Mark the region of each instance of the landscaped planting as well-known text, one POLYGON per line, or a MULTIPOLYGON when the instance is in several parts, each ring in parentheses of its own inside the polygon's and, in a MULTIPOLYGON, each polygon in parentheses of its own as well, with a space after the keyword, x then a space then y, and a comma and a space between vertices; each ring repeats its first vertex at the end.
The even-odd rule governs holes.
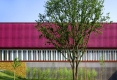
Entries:
MULTIPOLYGON (((46 69, 42 68, 27 68, 27 79, 38 80, 72 80, 72 70, 69 68, 52 68, 54 69, 50 68, 44 68, 46 69)), ((79 68, 78 79, 79 80, 96 80, 97 72, 93 69, 91 69, 79 68)))
MULTIPOLYGON (((72 70, 69 68, 27 68, 26 73, 27 71, 26 75, 27 73, 27 79, 21 77, 17 75, 16 76, 16 80, 72 80, 72 70)), ((79 80, 96 80, 97 72, 93 69, 83 68, 79 68, 78 79, 79 80)), ((13 78, 13 72, 12 72, 5 70, 4 72, 0 72, 0 79, 3 80, 12 80, 13 78)))
MULTIPOLYGON (((14 73, 10 71, 6 70, 5 70, 1 72, 0 73, 0 80, 13 80, 14 78, 14 73)), ((14 79, 19 80, 28 80, 24 78, 23 78, 20 76, 16 75, 16 78, 14 79)))

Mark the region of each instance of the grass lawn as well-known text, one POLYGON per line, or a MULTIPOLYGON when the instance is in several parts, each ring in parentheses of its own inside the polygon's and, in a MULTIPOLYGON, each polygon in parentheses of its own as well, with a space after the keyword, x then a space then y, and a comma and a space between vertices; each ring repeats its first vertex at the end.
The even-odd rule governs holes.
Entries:
MULTIPOLYGON (((0 80, 14 80, 14 77, 12 72, 7 71, 3 71, 1 72, 0 73, 0 80)), ((20 78, 16 76, 16 80, 25 80, 27 79, 20 78)))
MULTIPOLYGON (((8 71, 3 71, 5 72, 0 72, 0 80, 14 80, 14 78, 13 73, 12 73, 8 71)), ((39 80, 37 79, 28 79, 20 78, 16 76, 16 80, 39 80)), ((46 78, 45 80, 47 80, 46 78)))

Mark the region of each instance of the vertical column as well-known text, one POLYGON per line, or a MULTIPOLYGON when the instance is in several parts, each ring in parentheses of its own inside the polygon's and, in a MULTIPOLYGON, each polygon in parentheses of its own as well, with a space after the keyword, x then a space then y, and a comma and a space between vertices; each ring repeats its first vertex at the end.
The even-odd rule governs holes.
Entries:
POLYGON ((101 57, 100 54, 100 50, 98 50, 98 61, 99 61, 101 57))
POLYGON ((103 53, 103 60, 105 61, 104 49, 103 51, 102 49, 103 53))
MULTIPOLYGON (((67 50, 66 53, 66 58, 68 58, 67 54, 67 50)), ((67 62, 67 59, 66 60, 67 62)))
POLYGON ((115 49, 115 59, 117 62, 117 51, 115 49))
POLYGON ((115 62, 115 49, 113 52, 113 58, 115 62))
POLYGON ((63 57, 64 53, 64 51, 63 49, 61 54, 62 56, 62 60, 64 60, 64 55, 63 57))
POLYGON ((94 60, 93 59, 92 50, 89 51, 89 52, 91 56, 90 61, 94 60))
POLYGON ((85 59, 86 53, 85 51, 84 54, 82 58, 82 61, 86 60, 85 59))
POLYGON ((112 53, 112 58, 114 62, 114 51, 113 49, 111 55, 112 53))
POLYGON ((114 50, 114 59, 116 62, 116 50, 114 50))
POLYGON ((41 60, 43 60, 43 51, 41 49, 41 60))
POLYGON ((85 53, 84 60, 87 61, 87 52, 85 50, 85 53))
POLYGON ((87 61, 89 61, 89 54, 87 49, 86 53, 87 51, 87 61))
POLYGON ((41 50, 38 50, 38 57, 40 61, 41 59, 41 50))
POLYGON ((87 50, 88 61, 90 61, 90 57, 89 50, 87 50))
POLYGON ((23 50, 21 50, 21 59, 23 62, 23 50))
POLYGON ((58 62, 60 59, 59 53, 56 49, 56 51, 57 55, 56 53, 57 59, 58 62))
MULTIPOLYGON (((84 54, 81 58, 81 61, 83 61, 83 58, 84 54)), ((83 54, 81 51, 80 56, 83 54)), ((79 58, 80 60, 80 57, 79 58)))
POLYGON ((96 58, 95 58, 97 62, 97 53, 94 49, 94 53, 96 58))
POLYGON ((33 60, 33 50, 31 50, 31 60, 33 60))
POLYGON ((2 61, 4 61, 4 50, 2 50, 2 61))
POLYGON ((26 50, 26 59, 28 62, 28 50, 26 50))
POLYGON ((14 59, 13 55, 13 51, 12 49, 11 55, 11 59, 13 62, 14 59))
POLYGON ((114 49, 114 62, 116 59, 115 54, 116 56, 116 51, 114 49))
POLYGON ((53 59, 55 62, 55 50, 52 51, 53 55, 53 59))
POLYGON ((103 49, 103 58, 105 62, 105 51, 103 49))
POLYGON ((106 59, 108 62, 108 51, 106 49, 106 59))
POLYGON ((107 60, 107 55, 106 50, 104 54, 105 54, 105 60, 107 60))
POLYGON ((87 49, 85 52, 85 61, 87 61, 87 49))
POLYGON ((112 62, 111 55, 111 51, 109 49, 109 62, 111 60, 112 62))
POLYGON ((53 57, 52 50, 50 50, 51 58, 52 61, 53 59, 53 57))
POLYGON ((57 61, 58 60, 57 55, 57 50, 55 50, 55 57, 56 55, 55 60, 57 61))
POLYGON ((46 59, 44 60, 48 60, 48 55, 47 51, 49 50, 45 50, 45 57, 46 59))
POLYGON ((98 61, 99 61, 101 56, 100 55, 100 50, 97 50, 98 54, 98 61))
POLYGON ((40 60, 38 58, 38 50, 36 50, 36 60, 40 60))
POLYGON ((110 59, 110 54, 109 50, 107 50, 108 54, 108 62, 110 59))
POLYGON ((51 60, 51 54, 49 49, 49 60, 51 60))
POLYGON ((20 59, 18 57, 18 50, 16 50, 16 58, 20 59))
POLYGON ((92 55, 93 53, 92 57, 93 55, 93 61, 96 61, 96 53, 95 55, 94 50, 92 50, 92 55))
POLYGON ((49 51, 48 49, 48 55, 49 59, 48 59, 50 62, 51 58, 50 49, 49 51))
POLYGON ((107 50, 108 56, 107 54, 108 58, 108 62, 109 60, 109 50, 107 50))
POLYGON ((6 54, 8 55, 6 55, 7 61, 9 60, 8 49, 6 54))
POLYGON ((101 55, 103 58, 104 61, 103 51, 102 49, 101 51, 101 55))
POLYGON ((60 53, 61 60, 63 60, 62 57, 62 53, 60 53))
POLYGON ((95 50, 97 59, 98 62, 98 56, 99 58, 98 53, 98 52, 99 51, 95 50))
POLYGON ((92 50, 89 50, 90 56, 90 61, 94 60, 93 59, 93 57, 92 50))
POLYGON ((102 59, 101 50, 99 50, 99 60, 102 59))
POLYGON ((65 62, 65 49, 64 51, 64 55, 63 58, 65 62))

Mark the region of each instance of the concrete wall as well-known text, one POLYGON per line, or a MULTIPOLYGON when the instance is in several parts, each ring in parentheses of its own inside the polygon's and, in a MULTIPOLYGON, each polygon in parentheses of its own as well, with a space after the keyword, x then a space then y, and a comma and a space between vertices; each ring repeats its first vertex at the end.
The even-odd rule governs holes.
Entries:
MULTIPOLYGON (((69 62, 26 62, 27 67, 71 67, 69 62)), ((99 62, 81 62, 79 65, 79 67, 94 67, 92 68, 96 67, 100 67, 100 66, 99 62)), ((117 62, 105 62, 105 66, 108 67, 117 67, 117 62)))

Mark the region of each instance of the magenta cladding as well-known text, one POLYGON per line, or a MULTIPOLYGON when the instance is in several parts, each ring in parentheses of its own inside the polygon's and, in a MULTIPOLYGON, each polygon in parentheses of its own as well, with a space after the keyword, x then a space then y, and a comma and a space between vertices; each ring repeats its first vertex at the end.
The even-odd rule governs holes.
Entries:
MULTIPOLYGON (((23 23, 13 22, 8 23, 6 22, 7 23, 3 22, 5 23, 0 23, 0 48, 3 49, 11 48, 20 49, 28 48, 28 49, 32 48, 30 49, 52 49, 55 47, 52 45, 47 44, 45 45, 46 38, 45 40, 45 38, 39 39, 39 34, 40 34, 36 29, 34 26, 37 24, 35 23, 30 23, 32 22, 27 23, 21 22, 23 23)), ((113 24, 108 24, 108 26, 104 26, 102 30, 102 34, 99 34, 95 36, 93 32, 92 33, 90 36, 90 38, 88 44, 88 48, 105 49, 112 49, 117 48, 117 23, 111 23, 113 24)))

